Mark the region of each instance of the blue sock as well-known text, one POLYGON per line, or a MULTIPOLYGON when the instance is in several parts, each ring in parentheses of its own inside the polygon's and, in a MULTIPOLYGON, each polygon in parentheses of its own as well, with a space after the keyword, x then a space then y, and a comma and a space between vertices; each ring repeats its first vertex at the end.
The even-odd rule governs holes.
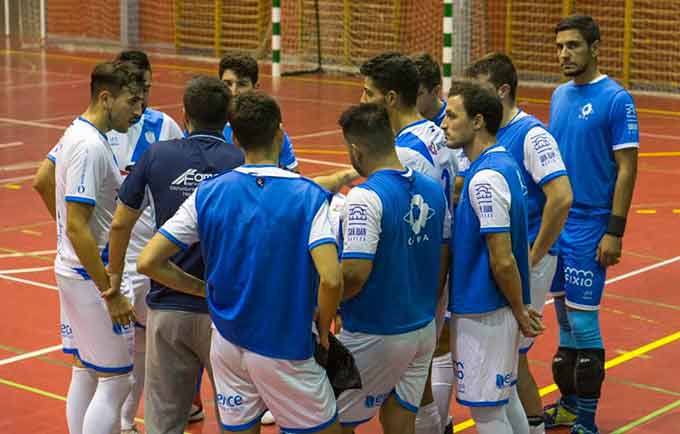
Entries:
POLYGON ((602 377, 586 368, 585 374, 576 375, 576 381, 578 393, 578 423, 591 430, 596 432, 595 417, 600 394, 602 380, 604 376, 604 348, 599 323, 599 311, 584 311, 572 310, 567 313, 572 327, 572 331, 579 354, 579 359, 589 358, 599 364, 598 372, 602 377), (579 379, 579 375, 585 375, 585 379, 579 379))
POLYGON ((204 370, 204 369, 202 366, 201 369, 199 371, 197 380, 196 389, 195 393, 200 393, 202 381, 202 377, 204 370))

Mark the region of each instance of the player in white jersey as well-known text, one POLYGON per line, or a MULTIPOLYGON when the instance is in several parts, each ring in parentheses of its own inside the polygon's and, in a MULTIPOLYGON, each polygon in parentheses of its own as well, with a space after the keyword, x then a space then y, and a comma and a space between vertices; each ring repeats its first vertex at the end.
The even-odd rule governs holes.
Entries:
MULTIPOLYGON (((374 103, 385 107, 388 112, 391 126, 395 134, 395 144, 397 155, 403 165, 432 178, 441 184, 444 189, 449 206, 452 202, 453 181, 457 174, 457 165, 454 152, 446 147, 447 141, 443 131, 433 122, 425 118, 418 110, 417 103, 420 84, 419 72, 416 63, 411 59, 401 54, 388 52, 379 55, 369 60, 361 66, 360 71, 364 77, 363 92, 361 98, 361 103, 374 103)), ((416 432, 421 433, 431 432, 438 433, 442 430, 439 411, 431 395, 429 381, 425 388, 422 404, 418 412, 416 432)), ((437 320, 437 330, 443 323, 444 309, 439 309, 437 320)), ((441 299, 441 306, 445 305, 445 300, 441 299)))
POLYGON ((124 134, 141 114, 142 104, 143 72, 130 63, 113 62, 96 65, 91 76, 91 101, 86 111, 71 124, 55 148, 56 166, 56 181, 54 202, 46 201, 48 208, 53 205, 57 223, 57 255, 55 261, 55 273, 59 289, 61 313, 61 329, 64 351, 74 355, 74 365, 66 405, 68 427, 71 434, 109 434, 118 427, 121 407, 131 388, 132 354, 134 313, 128 299, 119 291, 112 291, 105 267, 107 252, 107 237, 115 207, 116 196, 121 180, 116 159, 105 133, 114 129, 124 134))
MULTIPOLYGON (((123 406, 121 418, 121 429, 124 434, 135 432, 134 421, 144 384, 146 304, 145 298, 150 286, 149 278, 136 271, 136 261, 139 254, 156 231, 152 209, 148 207, 141 216, 133 230, 125 261, 125 273, 112 273, 113 280, 132 301, 136 316, 134 368, 133 372, 134 384, 131 393, 123 406)), ((152 71, 147 55, 140 51, 130 50, 119 53, 115 60, 132 63, 144 73, 142 113, 124 134, 113 130, 105 133, 115 156, 123 180, 150 144, 158 141, 182 138, 182 132, 176 122, 168 115, 148 107, 149 93, 151 87, 152 71)), ((54 197, 55 169, 56 156, 55 147, 49 153, 34 181, 43 196, 54 197)))
MULTIPOLYGON (((517 72, 510 58, 503 53, 490 53, 475 62, 466 69, 465 75, 492 89, 498 95, 503 107, 503 117, 496 139, 515 157, 527 188, 530 255, 530 282, 532 307, 542 314, 547 294, 556 272, 558 263, 556 243, 565 221, 572 201, 572 193, 566 170, 556 141, 539 120, 519 108, 516 103, 517 72)), ((528 420, 509 420, 515 429, 528 423, 531 434, 544 434, 543 410, 538 388, 529 368, 527 355, 535 339, 524 337, 520 340, 517 391, 528 420)))

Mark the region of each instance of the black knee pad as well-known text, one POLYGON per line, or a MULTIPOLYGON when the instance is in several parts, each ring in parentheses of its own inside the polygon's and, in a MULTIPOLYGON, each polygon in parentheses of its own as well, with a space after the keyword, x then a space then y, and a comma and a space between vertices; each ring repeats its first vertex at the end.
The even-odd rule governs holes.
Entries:
POLYGON ((603 381, 605 377, 604 360, 604 349, 583 349, 578 351, 578 355, 574 372, 576 390, 579 397, 595 399, 600 397, 601 387, 603 381))
POLYGON ((577 350, 575 349, 563 347, 559 347, 553 358, 552 367, 553 378, 563 396, 576 394, 576 390, 574 380, 574 374, 577 355, 577 350))

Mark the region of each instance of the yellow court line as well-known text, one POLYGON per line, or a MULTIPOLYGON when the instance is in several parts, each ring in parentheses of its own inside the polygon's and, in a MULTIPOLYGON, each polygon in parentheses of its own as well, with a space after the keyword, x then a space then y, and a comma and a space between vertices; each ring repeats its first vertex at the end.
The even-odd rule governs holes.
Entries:
MULTIPOLYGON (((610 369, 663 346, 667 345, 680 339, 680 331, 664 337, 642 346, 634 350, 625 353, 615 358, 610 360, 605 363, 605 369, 610 369)), ((475 424, 471 418, 454 426, 454 433, 460 432, 471 427, 475 424)), ((545 396, 559 389, 554 383, 540 389, 539 393, 541 397, 545 396)))
MULTIPOLYGON (((60 395, 37 388, 23 384, 15 382, 2 378, 0 378, 0 384, 4 385, 35 394, 45 397, 65 402, 67 397, 60 395)), ((144 424, 144 419, 135 416, 135 422, 142 424, 144 424)), ((182 434, 189 434, 191 433, 185 432, 182 434)))
POLYGON ((657 210, 651 209, 639 209, 635 211, 638 214, 648 215, 652 215, 657 213, 657 210))
POLYGON ((612 432, 612 434, 622 434, 648 422, 649 421, 666 413, 680 406, 680 400, 677 401, 662 407, 634 421, 629 423, 624 426, 619 428, 612 432))
POLYGON ((639 158, 640 157, 676 157, 680 156, 680 152, 674 151, 667 151, 663 152, 644 152, 638 153, 639 158))

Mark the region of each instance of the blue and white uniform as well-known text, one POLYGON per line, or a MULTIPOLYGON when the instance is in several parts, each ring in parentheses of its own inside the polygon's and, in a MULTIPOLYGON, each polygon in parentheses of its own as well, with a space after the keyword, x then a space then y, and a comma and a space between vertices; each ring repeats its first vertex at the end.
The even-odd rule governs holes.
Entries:
POLYGON ((268 407, 283 431, 294 433, 320 430, 336 421, 336 406, 332 389, 324 371, 313 358, 314 341, 312 322, 317 303, 318 277, 310 252, 321 245, 336 242, 329 216, 329 193, 313 182, 297 174, 272 166, 245 165, 202 183, 159 232, 183 249, 199 241, 204 260, 207 298, 212 320, 218 333, 213 333, 211 357, 221 418, 225 428, 232 431, 243 430, 257 423, 268 407))
POLYGON ((430 119, 435 124, 440 127, 443 122, 443 121, 446 116, 447 100, 445 99, 440 99, 442 105, 440 109, 434 117, 430 119))
POLYGON ((106 136, 84 117, 78 117, 68 128, 50 154, 55 163, 56 193, 57 254, 55 260, 55 274, 59 290, 61 314, 61 332, 64 352, 78 355, 85 366, 101 372, 116 373, 126 373, 132 371, 133 330, 131 326, 124 329, 113 326, 105 302, 96 286, 81 263, 67 234, 67 203, 82 203, 93 207, 89 228, 105 265, 108 261, 108 234, 116 205, 116 195, 122 182, 115 156, 106 136))
POLYGON ((452 261, 449 310, 452 314, 450 326, 451 348, 457 380, 457 399, 459 403, 470 407, 504 405, 508 402, 511 389, 516 382, 518 357, 519 329, 507 300, 497 285, 491 269, 486 234, 510 232, 513 253, 520 274, 524 304, 529 304, 530 300, 528 253, 527 192, 520 169, 513 156, 498 144, 484 151, 470 167, 456 210, 456 222, 452 244, 466 248, 454 251, 452 261))
MULTIPOLYGON (((288 135, 285 131, 283 137, 283 142, 280 150, 278 163, 279 167, 290 170, 294 169, 299 165, 295 155, 292 144, 288 135)), ((233 130, 230 124, 226 122, 223 132, 225 139, 228 143, 233 144, 233 130)))
POLYGON ((563 275, 562 285, 556 285, 557 294, 566 292, 566 304, 571 307, 586 310, 597 310, 600 304, 605 281, 606 270, 598 263, 596 255, 598 245, 606 230, 611 210, 617 174, 614 152, 624 149, 639 148, 639 128, 636 110, 632 96, 615 81, 606 76, 601 76, 588 84, 578 85, 571 81, 558 87, 552 95, 549 130, 556 139, 569 174, 574 197, 573 204, 559 242, 563 263, 563 275))
POLYGON ((374 173, 362 184, 352 189, 347 195, 343 219, 343 260, 363 259, 372 261, 372 271, 359 293, 340 305, 344 328, 338 337, 353 354, 362 377, 363 389, 346 391, 337 400, 342 425, 357 425, 371 419, 391 393, 395 393, 397 401, 407 409, 416 412, 420 403, 436 341, 434 319, 437 300, 441 246, 450 236, 450 214, 443 190, 438 183, 411 169, 403 171, 381 170, 374 173))
MULTIPOLYGON (((551 181, 559 177, 567 175, 556 141, 537 118, 520 110, 508 124, 500 129, 497 134, 498 143, 502 143, 508 150, 519 164, 521 174, 528 191, 527 201, 528 209, 528 229, 529 245, 533 244, 540 230, 546 198, 542 188, 551 181)), ((546 296, 551 287, 557 266, 557 250, 553 247, 549 252, 536 266, 531 268, 531 275, 530 282, 532 307, 541 314, 545 304, 546 296)), ((534 339, 521 336, 520 353, 525 353, 533 346, 534 339)))

